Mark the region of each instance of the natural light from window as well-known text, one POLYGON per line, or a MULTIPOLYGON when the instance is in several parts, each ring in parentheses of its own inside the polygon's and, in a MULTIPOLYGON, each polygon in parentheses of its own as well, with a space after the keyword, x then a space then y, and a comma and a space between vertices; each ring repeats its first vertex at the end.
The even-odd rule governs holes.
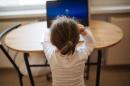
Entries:
POLYGON ((43 5, 47 2, 45 1, 50 1, 48 0, 0 0, 0 6, 4 7, 7 6, 18 6, 31 5, 43 5))

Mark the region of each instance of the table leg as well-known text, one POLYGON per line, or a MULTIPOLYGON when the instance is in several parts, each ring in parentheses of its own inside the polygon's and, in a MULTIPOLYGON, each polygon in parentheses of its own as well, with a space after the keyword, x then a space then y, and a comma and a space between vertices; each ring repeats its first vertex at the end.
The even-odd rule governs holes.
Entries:
POLYGON ((98 57, 97 66, 96 79, 96 86, 99 86, 100 84, 100 78, 101 66, 101 62, 102 54, 102 50, 98 50, 98 57))
POLYGON ((86 77, 87 81, 89 79, 90 71, 90 57, 89 55, 87 62, 88 65, 87 66, 86 77))
POLYGON ((29 54, 28 53, 24 53, 24 58, 27 70, 27 72, 28 72, 31 83, 32 86, 35 86, 33 78, 29 64, 28 58, 29 54))

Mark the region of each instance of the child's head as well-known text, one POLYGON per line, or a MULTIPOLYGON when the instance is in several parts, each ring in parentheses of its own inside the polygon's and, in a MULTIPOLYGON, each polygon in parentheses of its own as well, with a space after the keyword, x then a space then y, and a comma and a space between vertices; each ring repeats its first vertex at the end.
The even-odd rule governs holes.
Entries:
POLYGON ((75 48, 77 44, 79 41, 79 30, 77 24, 77 22, 75 20, 68 18, 64 16, 63 17, 59 17, 55 20, 53 22, 51 26, 51 43, 56 46, 61 53, 61 54, 66 55, 73 54, 75 50, 75 48))

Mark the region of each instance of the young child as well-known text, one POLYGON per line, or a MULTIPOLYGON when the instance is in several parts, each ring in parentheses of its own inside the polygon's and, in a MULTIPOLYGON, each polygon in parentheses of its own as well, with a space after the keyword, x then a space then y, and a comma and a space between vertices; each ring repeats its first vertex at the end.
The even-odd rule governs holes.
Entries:
POLYGON ((51 29, 51 34, 50 39, 51 43, 45 42, 43 44, 43 49, 45 53, 47 59, 49 63, 51 68, 52 76, 53 86, 85 86, 84 81, 84 71, 85 63, 88 57, 93 50, 95 46, 95 42, 90 30, 88 28, 84 29, 84 26, 80 24, 77 23, 77 22, 70 18, 63 16, 64 17, 59 17, 55 20, 53 22, 50 29, 51 29), (82 45, 78 46, 77 45, 79 41, 80 35, 80 34, 82 35, 84 39, 84 43, 82 45))

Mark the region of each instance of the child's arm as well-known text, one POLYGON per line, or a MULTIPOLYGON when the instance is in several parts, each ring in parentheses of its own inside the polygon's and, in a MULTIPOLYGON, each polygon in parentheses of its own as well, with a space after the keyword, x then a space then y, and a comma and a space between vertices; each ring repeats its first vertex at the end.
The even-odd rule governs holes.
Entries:
POLYGON ((87 54, 87 56, 90 55, 90 54, 93 50, 94 49, 96 44, 95 45, 95 40, 92 34, 90 29, 88 28, 85 29, 85 27, 83 25, 79 24, 78 25, 80 33, 82 36, 84 40, 84 44, 79 47, 78 49, 80 53, 83 53, 81 54, 86 56, 87 54))
POLYGON ((49 42, 44 42, 42 43, 43 49, 43 51, 48 61, 49 61, 54 53, 56 48, 49 42))

